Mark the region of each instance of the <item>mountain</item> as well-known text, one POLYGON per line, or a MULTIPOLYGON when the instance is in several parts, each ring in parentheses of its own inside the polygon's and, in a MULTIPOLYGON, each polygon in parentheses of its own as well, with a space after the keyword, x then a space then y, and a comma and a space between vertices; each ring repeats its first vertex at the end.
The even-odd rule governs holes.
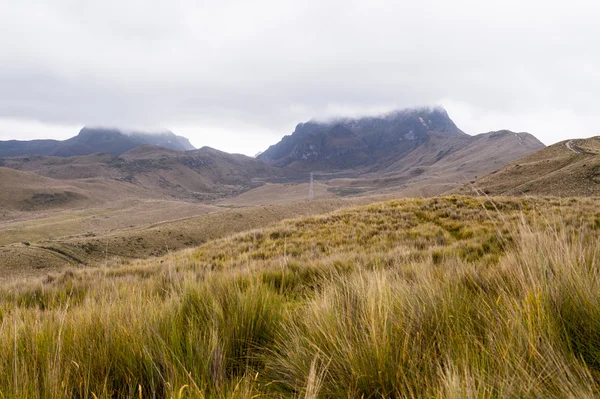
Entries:
POLYGON ((415 196, 437 195, 496 170, 517 159, 543 148, 543 144, 530 134, 499 131, 471 136, 460 130, 442 108, 422 108, 398 111, 381 116, 319 122, 313 121, 299 124, 293 133, 254 158, 236 154, 230 154, 205 147, 194 151, 188 141, 169 132, 160 134, 126 133, 117 130, 84 128, 76 137, 64 141, 22 142, 0 143, 0 155, 3 149, 11 155, 0 159, 1 166, 60 180, 101 179, 131 184, 138 196, 152 198, 172 198, 190 200, 213 200, 234 196, 270 182, 269 190, 253 190, 249 196, 253 198, 258 194, 263 202, 265 195, 289 197, 289 184, 307 183, 309 172, 314 170, 317 188, 327 195, 353 195, 365 193, 392 193, 415 196), (27 146, 29 152, 46 152, 54 155, 13 155, 27 146))
POLYGON ((461 131, 442 108, 422 108, 397 111, 383 116, 352 119, 343 119, 322 123, 313 121, 298 125, 292 135, 286 136, 278 143, 272 146, 258 157, 271 165, 288 170, 295 170, 301 176, 310 170, 317 172, 320 179, 328 179, 333 186, 332 190, 341 195, 369 192, 396 192, 412 196, 426 196, 439 194, 498 169, 514 160, 543 148, 544 144, 528 133, 517 133, 506 130, 485 133, 472 136, 461 131))
POLYGON ((432 135, 439 135, 449 138, 468 136, 458 128, 442 108, 423 108, 398 111, 383 116, 352 119, 341 119, 323 123, 314 121, 299 124, 291 135, 286 136, 278 143, 270 147, 257 157, 273 166, 325 170, 332 170, 362 168, 375 165, 380 166, 396 161, 428 141, 432 135))
POLYGON ((51 156, 28 156, 5 158, 0 158, 0 166, 26 172, 31 172, 44 177, 61 180, 80 180, 87 181, 100 179, 125 183, 135 190, 138 197, 207 200, 233 195, 261 185, 267 177, 275 178, 281 175, 281 171, 273 168, 258 159, 238 154, 230 154, 207 147, 185 152, 149 145, 142 145, 118 156, 102 153, 89 155, 65 157, 51 156))
POLYGON ((536 195, 559 196, 600 196, 600 136, 587 139, 579 139, 563 141, 521 158, 486 176, 480 178, 456 191, 460 193, 471 194, 477 190, 492 195, 536 195))
POLYGON ((410 197, 431 196, 438 195, 461 186, 462 184, 494 171, 515 160, 545 146, 529 133, 516 133, 504 130, 471 136, 461 136, 450 139, 434 135, 425 143, 396 161, 383 168, 351 178, 339 178, 330 180, 330 184, 334 185, 338 193, 391 192, 410 197))
POLYGON ((0 157, 11 157, 27 155, 37 155, 66 157, 80 155, 87 155, 100 152, 115 156, 120 155, 140 145, 147 144, 164 147, 180 151, 187 151, 195 149, 185 137, 175 135, 173 132, 168 131, 156 133, 136 132, 127 132, 116 129, 83 127, 77 136, 63 141, 53 140, 42 140, 20 141, 15 140, 5 141, 0 141, 0 157))
POLYGON ((381 171, 395 173, 407 171, 415 167, 425 167, 442 172, 454 171, 466 174, 477 174, 482 175, 481 171, 490 168, 497 169, 515 159, 545 147, 542 143, 529 133, 517 133, 505 130, 472 135, 465 135, 450 137, 438 134, 430 134, 427 141, 381 171))

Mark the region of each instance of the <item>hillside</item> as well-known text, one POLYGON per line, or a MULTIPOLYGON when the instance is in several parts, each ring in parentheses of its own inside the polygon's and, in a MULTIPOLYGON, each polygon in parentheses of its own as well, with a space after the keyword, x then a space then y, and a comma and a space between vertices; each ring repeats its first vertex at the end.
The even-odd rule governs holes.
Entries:
POLYGON ((393 193, 409 197, 435 196, 456 188, 469 181, 494 171, 511 162, 544 146, 532 135, 525 133, 516 133, 508 131, 500 131, 470 136, 462 136, 451 139, 432 134, 428 141, 409 153, 399 160, 378 171, 367 173, 354 178, 335 178, 329 182, 335 192, 343 194, 364 192, 393 193))
POLYGON ((327 215, 294 219, 208 242, 197 248, 142 261, 131 261, 95 268, 77 267, 33 281, 0 285, 0 391, 4 397, 104 398, 175 397, 429 397, 433 398, 494 397, 597 397, 600 393, 599 295, 600 281, 594 262, 600 258, 598 199, 531 199, 447 197, 393 201, 338 211, 327 215))
POLYGON ((88 198, 77 188, 72 186, 67 183, 56 181, 29 173, 17 171, 5 168, 0 168, 0 211, 13 210, 29 211, 42 206, 51 208, 66 206, 70 204, 88 202, 88 198))
POLYGON ((209 240, 265 225, 291 217, 321 214, 343 208, 375 202, 377 199, 356 199, 350 200, 338 199, 272 206, 232 208, 177 201, 154 200, 150 201, 133 200, 116 202, 104 207, 86 208, 52 213, 47 217, 30 220, 0 222, 0 282, 9 280, 45 276, 49 273, 76 267, 120 264, 125 261, 163 255, 171 251, 197 246, 209 240))
POLYGON ((165 147, 181 151, 193 150, 194 148, 185 137, 178 136, 169 131, 155 133, 137 132, 127 132, 115 129, 83 127, 77 136, 63 141, 54 140, 8 141, 0 141, 0 157, 14 157, 28 155, 37 155, 66 157, 99 153, 104 153, 115 156, 120 155, 140 145, 147 144, 165 147))
POLYGON ((477 190, 493 195, 539 195, 562 196, 595 196, 600 195, 600 136, 591 138, 563 141, 521 158, 513 162, 497 171, 476 180, 471 184, 461 188, 458 192, 467 193, 477 190))
POLYGON ((320 199, 336 196, 394 193, 403 196, 427 196, 438 195, 498 169, 515 160, 545 146, 530 134, 501 131, 470 136, 461 131, 442 108, 423 108, 396 111, 385 115, 353 119, 340 119, 328 122, 309 122, 299 124, 293 133, 254 158, 219 151, 205 147, 194 151, 186 140, 171 133, 155 134, 124 133, 114 130, 84 128, 77 137, 61 142, 54 142, 52 152, 46 148, 46 143, 0 143, 0 156, 4 152, 13 155, 25 147, 42 155, 25 155, 0 157, 0 166, 31 172, 47 177, 72 180, 98 178, 131 183, 141 190, 152 192, 152 197, 208 201, 248 194, 226 203, 238 206, 283 203, 306 198, 308 173, 314 171, 320 199), (270 187, 258 188, 265 183, 270 183, 270 187))
POLYGON ((450 138, 466 136, 452 121, 443 109, 402 110, 376 117, 334 120, 330 122, 317 122, 313 121, 299 124, 293 133, 257 156, 268 163, 277 166, 292 166, 298 168, 311 168, 315 170, 334 170, 385 165, 404 156, 427 141, 432 133, 438 133, 450 138))
POLYGON ((229 154, 206 147, 196 150, 181 152, 166 148, 145 145, 137 147, 117 157, 102 153, 82 156, 62 157, 31 156, 8 158, 0 158, 0 166, 34 173, 41 176, 67 180, 82 179, 105 179, 129 184, 145 196, 199 200, 209 200, 237 194, 262 184, 265 178, 276 178, 281 172, 253 158, 237 154, 229 154))
POLYGON ((127 198, 145 196, 152 199, 152 194, 143 189, 120 182, 101 179, 69 180, 61 180, 49 178, 26 172, 0 167, 0 212, 14 211, 28 213, 40 211, 82 208, 120 200, 127 198))
POLYGON ((258 156, 267 163, 286 170, 302 172, 315 171, 320 180, 329 180, 333 192, 343 195, 371 192, 396 192, 402 195, 417 196, 437 195, 454 188, 461 184, 494 171, 514 160, 543 148, 543 144, 529 133, 516 133, 504 130, 470 136, 459 130, 443 109, 436 108, 399 111, 378 117, 339 120, 325 123, 310 122, 298 125, 294 133, 258 156))

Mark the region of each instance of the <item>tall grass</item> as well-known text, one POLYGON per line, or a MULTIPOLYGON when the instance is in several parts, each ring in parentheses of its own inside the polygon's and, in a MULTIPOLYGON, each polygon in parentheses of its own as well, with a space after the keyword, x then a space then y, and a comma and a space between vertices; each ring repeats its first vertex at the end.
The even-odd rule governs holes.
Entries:
POLYGON ((562 233, 557 247, 556 237, 543 231, 527 231, 497 267, 486 269, 461 263, 446 263, 442 272, 422 264, 410 280, 396 271, 355 273, 352 277, 331 281, 321 294, 300 310, 295 323, 286 324, 279 343, 281 355, 273 360, 272 370, 288 393, 296 392, 309 377, 311 360, 317 356, 328 361, 327 374, 322 387, 324 396, 385 397, 590 397, 598 395, 597 379, 600 330, 600 302, 597 258, 600 248, 571 241, 568 233, 562 233), (569 252, 560 253, 561 247, 569 252))
POLYGON ((113 269, 105 268, 66 273, 46 280, 6 286, 0 290, 0 397, 54 398, 301 397, 595 397, 600 395, 600 231, 594 226, 596 203, 583 200, 554 203, 550 200, 499 200, 493 205, 466 197, 419 201, 397 201, 333 213, 325 217, 300 219, 206 244, 196 250, 113 269))

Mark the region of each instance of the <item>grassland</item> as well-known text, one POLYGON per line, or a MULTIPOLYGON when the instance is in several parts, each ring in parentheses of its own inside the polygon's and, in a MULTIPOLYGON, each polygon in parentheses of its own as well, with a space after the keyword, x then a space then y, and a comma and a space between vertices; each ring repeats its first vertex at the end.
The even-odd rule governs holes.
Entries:
MULTIPOLYGON (((220 200, 217 204, 225 205, 242 206, 246 207, 250 206, 273 205, 282 205, 301 202, 307 199, 309 188, 309 183, 295 183, 285 184, 267 183, 259 187, 250 190, 236 196, 220 200)), ((316 181, 314 184, 314 198, 322 199, 333 199, 337 196, 329 190, 330 186, 326 183, 316 181)))
POLYGON ((280 222, 270 227, 235 234, 159 258, 126 262, 119 266, 73 270, 34 281, 5 284, 0 289, 0 397, 56 398, 315 397, 597 397, 600 393, 600 199, 532 199, 449 197, 424 200, 397 200, 280 222))
POLYGON ((475 188, 480 192, 490 195, 533 195, 540 196, 549 195, 566 197, 577 196, 600 196, 600 136, 586 139, 579 139, 560 142, 516 160, 490 174, 475 180, 469 185, 465 185, 453 191, 457 193, 473 194, 475 188))
POLYGON ((287 218, 320 214, 355 205, 376 202, 374 197, 355 199, 340 199, 308 201, 283 205, 261 206, 244 208, 186 203, 178 201, 143 201, 135 200, 117 203, 101 208, 92 208, 80 211, 43 214, 37 219, 0 222, 0 282, 12 279, 26 277, 30 278, 62 270, 66 267, 86 267, 102 264, 113 264, 136 259, 163 255, 170 251, 197 246, 209 240, 242 231, 267 225, 287 218))

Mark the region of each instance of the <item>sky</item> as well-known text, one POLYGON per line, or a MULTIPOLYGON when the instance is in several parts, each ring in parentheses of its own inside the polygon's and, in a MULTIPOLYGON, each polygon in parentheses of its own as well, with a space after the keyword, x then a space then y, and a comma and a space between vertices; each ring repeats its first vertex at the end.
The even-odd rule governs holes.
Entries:
POLYGON ((597 1, 479 0, 360 1, 346 0, 234 0, 0 0, 0 140, 44 138, 67 139, 85 125, 157 130, 168 129, 187 137, 197 148, 206 145, 225 151, 254 155, 293 131, 295 125, 306 120, 373 115, 407 107, 443 106, 460 129, 471 134, 503 129, 531 132, 547 145, 570 138, 600 135, 598 104, 600 89, 600 5, 597 1))

